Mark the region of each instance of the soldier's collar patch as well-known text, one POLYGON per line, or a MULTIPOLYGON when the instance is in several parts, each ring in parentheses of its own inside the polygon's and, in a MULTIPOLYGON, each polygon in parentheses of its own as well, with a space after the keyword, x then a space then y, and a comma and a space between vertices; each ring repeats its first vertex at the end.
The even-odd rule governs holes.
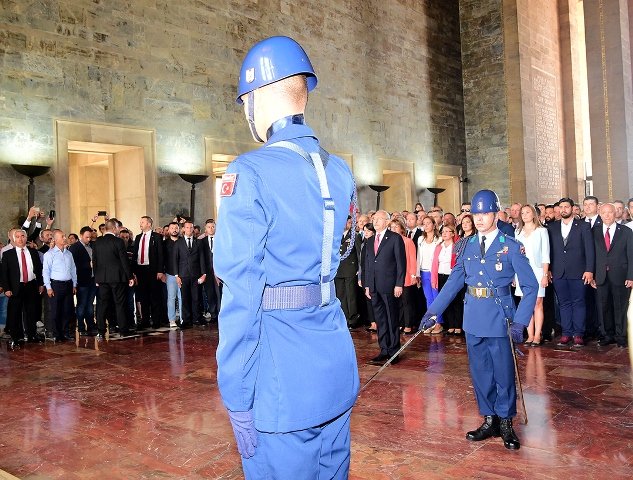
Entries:
POLYGON ((231 174, 223 174, 222 179, 220 191, 220 196, 225 197, 232 196, 235 191, 235 188, 238 174, 233 173, 231 174))
POLYGON ((499 237, 499 242, 501 243, 505 243, 505 236, 501 235, 499 237))

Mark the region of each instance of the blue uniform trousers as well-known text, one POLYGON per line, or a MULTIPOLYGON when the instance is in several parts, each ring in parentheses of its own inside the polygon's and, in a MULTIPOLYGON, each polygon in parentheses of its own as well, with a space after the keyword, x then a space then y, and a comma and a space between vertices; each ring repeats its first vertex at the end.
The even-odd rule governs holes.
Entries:
POLYGON ((479 337, 466 333, 466 338, 470 370, 476 397, 481 415, 497 415, 502 418, 513 418, 516 414, 516 390, 513 360, 509 337, 479 337))
POLYGON ((258 445, 254 456, 248 459, 242 458, 243 471, 247 480, 269 479, 282 480, 347 480, 350 462, 350 422, 351 408, 338 417, 323 425, 302 430, 286 433, 271 433, 257 432, 257 439, 258 445))
POLYGON ((564 336, 583 336, 585 331, 585 319, 586 315, 585 294, 585 286, 582 279, 563 279, 554 279, 554 286, 559 303, 562 334, 564 336))
MULTIPOLYGON (((431 271, 421 271, 421 283, 424 295, 426 299, 427 309, 433 302, 438 295, 439 291, 431 286, 431 271)), ((437 323, 443 323, 443 319, 441 314, 438 314, 436 319, 437 323)))

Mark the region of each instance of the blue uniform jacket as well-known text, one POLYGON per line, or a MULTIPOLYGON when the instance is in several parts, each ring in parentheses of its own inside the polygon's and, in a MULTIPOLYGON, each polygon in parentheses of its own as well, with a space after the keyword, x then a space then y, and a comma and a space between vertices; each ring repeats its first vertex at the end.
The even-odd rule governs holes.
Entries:
MULTIPOLYGON (((327 422, 353 406, 359 389, 359 379, 354 348, 340 304, 335 295, 327 306, 300 309, 262 311, 262 297, 265 286, 289 286, 319 284, 323 230, 323 202, 315 169, 301 156, 285 148, 264 147, 242 155, 229 165, 227 172, 237 174, 234 194, 222 198, 215 241, 214 264, 216 275, 225 283, 219 316, 218 383, 225 407, 234 412, 252 409, 257 430, 268 432, 287 432, 312 427, 327 422)), ((330 155, 326 170, 331 197, 335 203, 335 225, 331 253, 330 276, 334 278, 340 261, 339 246, 346 223, 354 186, 350 170, 341 158, 330 155)), ((309 126, 292 124, 274 133, 266 145, 284 140, 294 142, 308 152, 319 152, 318 141, 309 126)))
POLYGON ((522 251, 522 244, 516 240, 500 232, 485 253, 483 264, 480 252, 479 237, 475 235, 464 240, 466 244, 453 269, 446 283, 428 310, 436 314, 441 314, 463 287, 465 282, 468 286, 481 287, 490 287, 491 283, 495 288, 508 287, 511 283, 516 272, 523 292, 523 296, 516 312, 511 294, 498 297, 499 306, 494 298, 477 298, 466 293, 464 309, 464 331, 478 337, 502 337, 507 336, 506 318, 527 326, 533 313, 538 291, 538 283, 527 258, 522 251))

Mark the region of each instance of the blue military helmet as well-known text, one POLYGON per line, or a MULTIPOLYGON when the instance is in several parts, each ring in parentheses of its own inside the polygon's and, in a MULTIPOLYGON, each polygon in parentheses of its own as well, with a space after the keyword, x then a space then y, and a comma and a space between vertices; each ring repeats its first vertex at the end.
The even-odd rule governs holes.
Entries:
POLYGON ((246 56, 242 64, 238 86, 237 104, 242 104, 241 96, 259 88, 292 76, 302 74, 306 76, 308 92, 314 89, 317 83, 317 77, 308 56, 300 45, 294 40, 285 36, 274 36, 261 41, 252 47, 246 56))
POLYGON ((471 206, 471 214, 496 212, 500 212, 500 203, 497 194, 493 191, 485 189, 476 192, 472 199, 471 206))

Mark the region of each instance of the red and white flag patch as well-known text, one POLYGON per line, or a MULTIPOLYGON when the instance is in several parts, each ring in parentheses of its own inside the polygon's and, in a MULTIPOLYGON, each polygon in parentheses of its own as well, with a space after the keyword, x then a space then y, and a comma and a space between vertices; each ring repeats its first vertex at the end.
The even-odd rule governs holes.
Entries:
POLYGON ((225 197, 232 196, 234 192, 237 179, 237 174, 224 174, 222 177, 221 189, 220 194, 221 197, 225 197))

